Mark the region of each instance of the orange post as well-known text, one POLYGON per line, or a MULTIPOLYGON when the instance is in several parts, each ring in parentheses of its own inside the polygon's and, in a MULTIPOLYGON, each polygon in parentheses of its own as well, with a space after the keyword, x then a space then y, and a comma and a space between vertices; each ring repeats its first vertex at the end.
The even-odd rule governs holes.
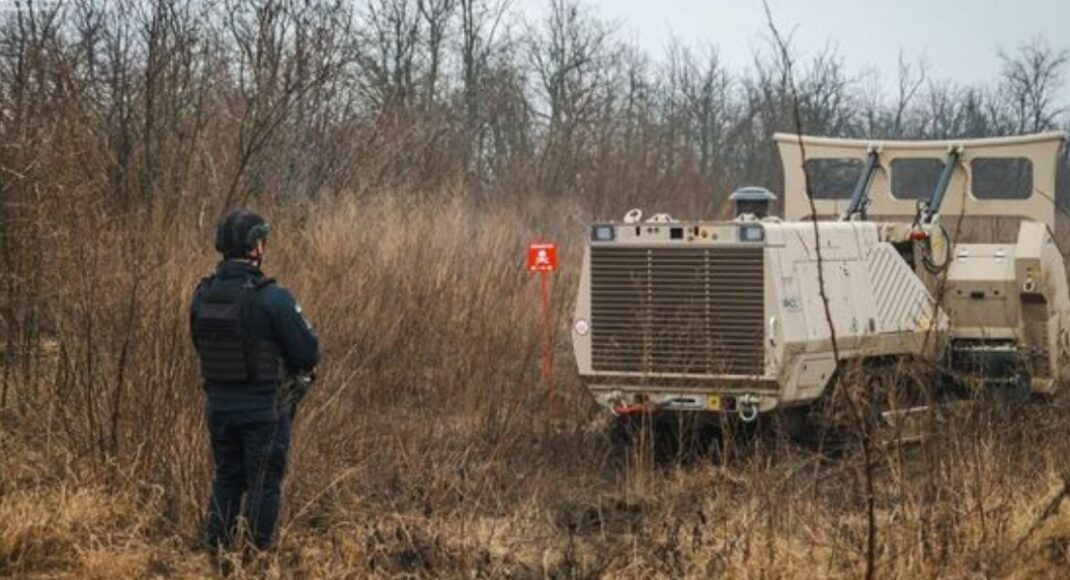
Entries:
POLYGON ((557 267, 557 249, 556 244, 538 241, 528 246, 527 265, 529 272, 538 273, 540 277, 540 298, 544 343, 541 378, 544 385, 551 414, 556 414, 556 400, 553 381, 553 330, 550 306, 549 281, 549 274, 555 271, 557 267))

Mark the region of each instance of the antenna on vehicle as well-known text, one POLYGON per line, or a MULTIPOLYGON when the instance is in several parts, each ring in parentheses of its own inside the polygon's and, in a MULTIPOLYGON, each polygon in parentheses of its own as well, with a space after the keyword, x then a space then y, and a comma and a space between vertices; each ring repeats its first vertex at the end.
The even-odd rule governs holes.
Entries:
POLYGON ((841 221, 848 221, 852 219, 857 215, 864 219, 866 208, 869 202, 868 195, 868 190, 872 177, 876 170, 880 165, 880 147, 871 143, 869 147, 867 163, 855 186, 847 208, 841 217, 841 221))

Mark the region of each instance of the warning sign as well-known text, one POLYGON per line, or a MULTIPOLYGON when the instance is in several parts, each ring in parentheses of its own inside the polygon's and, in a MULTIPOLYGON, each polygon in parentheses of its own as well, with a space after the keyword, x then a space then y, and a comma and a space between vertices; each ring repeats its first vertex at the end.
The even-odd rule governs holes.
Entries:
POLYGON ((527 267, 530 272, 551 272, 557 270, 557 249, 555 244, 549 243, 533 243, 528 246, 527 261, 527 267))

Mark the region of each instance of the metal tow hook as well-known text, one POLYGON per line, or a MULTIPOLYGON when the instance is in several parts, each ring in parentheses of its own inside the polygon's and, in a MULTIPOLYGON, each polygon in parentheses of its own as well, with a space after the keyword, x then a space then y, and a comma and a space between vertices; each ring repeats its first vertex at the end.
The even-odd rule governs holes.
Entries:
POLYGON ((752 394, 747 394, 740 397, 739 402, 740 409, 739 414, 740 419, 747 424, 757 419, 759 412, 759 398, 752 394))

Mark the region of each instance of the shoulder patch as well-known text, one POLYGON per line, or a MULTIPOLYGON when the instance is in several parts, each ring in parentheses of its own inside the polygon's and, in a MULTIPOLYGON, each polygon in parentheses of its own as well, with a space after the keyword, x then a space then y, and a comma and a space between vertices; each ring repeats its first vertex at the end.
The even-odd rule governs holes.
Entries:
POLYGON ((294 306, 295 311, 299 317, 304 323, 306 327, 310 330, 312 330, 312 326, 308 320, 303 315, 303 311, 299 303, 295 301, 294 306))

